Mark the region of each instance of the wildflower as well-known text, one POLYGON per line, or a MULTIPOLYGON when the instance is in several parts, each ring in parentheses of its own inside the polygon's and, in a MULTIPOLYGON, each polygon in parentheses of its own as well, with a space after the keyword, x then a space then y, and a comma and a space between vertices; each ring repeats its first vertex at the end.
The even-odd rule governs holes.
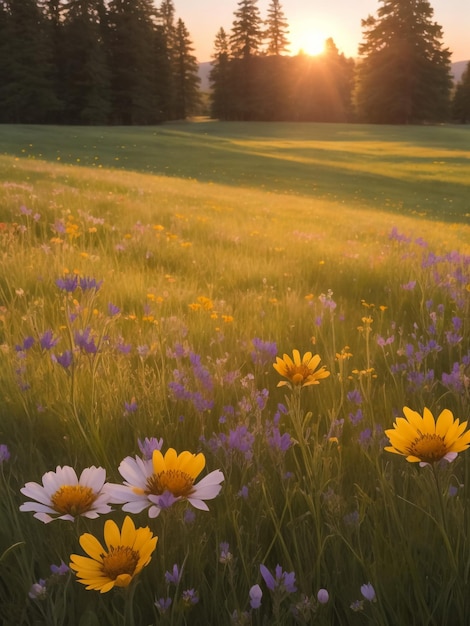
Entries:
POLYGON ((41 336, 39 340, 41 348, 44 350, 49 350, 57 345, 59 339, 54 337, 52 330, 48 329, 41 336))
POLYGON ((269 590, 274 591, 279 589, 288 593, 294 593, 297 589, 295 585, 295 573, 293 572, 288 573, 283 571, 281 566, 278 564, 275 569, 275 578, 265 565, 261 563, 260 568, 260 572, 269 590))
POLYGON ((34 583, 31 587, 28 593, 29 598, 35 600, 41 600, 45 598, 47 594, 46 583, 45 579, 40 579, 38 583, 34 583))
POLYGON ((73 355, 71 351, 67 350, 62 353, 57 355, 52 355, 52 360, 56 362, 60 365, 65 369, 69 368, 73 361, 73 355))
POLYGON ((157 439, 153 437, 151 438, 145 437, 145 440, 138 439, 138 444, 140 451, 142 455, 145 460, 151 460, 154 450, 161 450, 163 443, 163 438, 157 439))
POLYGON ((125 504, 122 510, 136 514, 149 507, 149 518, 157 517, 161 509, 168 505, 168 494, 173 502, 186 499, 196 508, 202 510, 209 510, 204 500, 214 499, 220 491, 224 475, 220 470, 214 470, 194 485, 195 480, 205 466, 205 456, 201 453, 196 455, 187 451, 177 454, 174 449, 170 447, 164 455, 158 450, 154 450, 151 460, 144 460, 138 457, 126 457, 119 466, 119 471, 125 480, 124 485, 110 485, 110 491, 113 502, 125 504))
POLYGON ((420 466, 433 463, 444 459, 450 462, 456 458, 458 453, 467 449, 470 444, 470 431, 464 432, 467 426, 467 421, 460 423, 458 418, 454 420, 452 412, 447 408, 442 411, 436 421, 429 409, 424 408, 423 416, 407 407, 403 407, 405 418, 401 417, 397 418, 394 424, 394 428, 386 430, 385 433, 389 439, 391 446, 384 447, 386 451, 406 456, 406 460, 410 462, 420 462, 420 466))
POLYGON ((321 360, 319 354, 312 356, 312 352, 308 352, 301 358, 298 350, 293 349, 293 360, 289 355, 284 354, 282 359, 276 356, 276 362, 272 365, 280 375, 288 379, 290 383, 286 381, 282 381, 278 383, 278 387, 291 384, 301 387, 314 384, 319 384, 319 380, 328 377, 330 374, 323 365, 318 371, 317 368, 321 360))
POLYGON ((262 592, 261 588, 257 583, 250 588, 249 593, 250 601, 250 605, 252 609, 257 609, 261 606, 262 592))
POLYGON ((178 585, 180 581, 182 573, 182 570, 179 570, 178 565, 174 563, 172 572, 166 571, 165 574, 165 579, 168 584, 171 584, 178 585))
POLYGON ((329 599, 329 594, 327 590, 323 588, 317 592, 317 599, 320 604, 324 604, 328 603, 329 599))
POLYGON ((172 599, 169 597, 165 598, 161 598, 155 600, 154 604, 161 615, 167 612, 169 609, 172 603, 172 599))
POLYGON ((138 407, 138 405, 134 397, 133 397, 130 402, 124 402, 124 411, 125 415, 128 415, 137 411, 138 407))
POLYGON ((199 602, 199 598, 197 592, 196 592, 193 587, 192 589, 188 589, 183 591, 182 596, 182 600, 184 605, 189 606, 197 604, 199 602))
POLYGON ((219 546, 220 550, 219 562, 223 564, 225 564, 231 561, 233 557, 232 553, 230 552, 230 548, 229 543, 225 542, 221 542, 219 546))
POLYGON ((350 606, 351 609, 355 612, 359 612, 363 610, 364 608, 364 601, 362 600, 357 600, 353 602, 352 602, 350 606))
POLYGON ((79 279, 79 284, 82 291, 93 290, 98 291, 102 285, 103 281, 98 281, 94 278, 85 276, 79 279))
POLYGON ((112 304, 114 303, 109 302, 108 305, 108 314, 112 317, 116 316, 120 313, 121 309, 116 305, 112 304))
POLYGON ((104 527, 104 539, 106 548, 91 534, 85 533, 80 536, 80 545, 89 556, 88 557, 72 554, 70 568, 75 571, 79 582, 86 585, 86 589, 98 590, 102 593, 106 593, 114 587, 127 587, 135 576, 150 562, 151 556, 155 549, 158 539, 147 527, 136 529, 134 523, 130 517, 126 516, 123 523, 121 533, 115 521, 106 520, 104 527))
POLYGON ((5 461, 9 460, 11 455, 10 454, 9 450, 6 444, 0 444, 0 465, 5 461))
POLYGON ((42 476, 42 485, 34 482, 29 482, 20 490, 22 494, 34 500, 26 502, 20 506, 20 511, 35 511, 34 517, 47 524, 55 519, 74 521, 75 517, 80 516, 95 519, 101 514, 108 514, 112 510, 108 504, 109 498, 106 489, 105 478, 106 474, 103 468, 94 466, 84 469, 78 479, 75 470, 68 466, 61 467, 57 466, 56 471, 50 471, 42 476))
POLYGON ((53 563, 50 567, 51 573, 54 575, 63 576, 70 572, 70 569, 62 560, 59 566, 54 564, 53 563))
POLYGON ((62 290, 71 293, 77 288, 78 284, 78 275, 74 274, 70 276, 66 275, 62 278, 60 278, 55 281, 57 286, 62 290))
POLYGON ((370 602, 375 602, 376 600, 376 595, 375 590, 371 583, 370 582, 362 585, 360 589, 361 593, 364 598, 370 602))

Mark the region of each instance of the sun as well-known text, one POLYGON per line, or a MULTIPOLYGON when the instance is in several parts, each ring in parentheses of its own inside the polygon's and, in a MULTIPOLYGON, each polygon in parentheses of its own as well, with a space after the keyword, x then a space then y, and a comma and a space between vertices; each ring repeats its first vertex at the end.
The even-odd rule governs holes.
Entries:
POLYGON ((316 31, 312 31, 303 34, 301 38, 299 38, 298 42, 297 47, 299 51, 310 56, 317 56, 323 54, 325 51, 325 47, 326 41, 328 37, 324 32, 316 31))

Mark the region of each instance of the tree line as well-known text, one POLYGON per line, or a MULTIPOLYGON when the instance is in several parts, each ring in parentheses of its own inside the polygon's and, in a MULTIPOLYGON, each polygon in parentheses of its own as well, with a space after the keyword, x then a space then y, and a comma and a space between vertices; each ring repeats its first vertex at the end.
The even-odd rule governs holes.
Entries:
MULTIPOLYGON (((228 33, 221 27, 215 36, 209 95, 210 115, 223 120, 318 121, 338 122, 359 121, 378 123, 412 123, 454 120, 463 122, 470 121, 470 64, 455 90, 451 74, 450 51, 444 47, 442 29, 433 19, 433 10, 428 0, 381 0, 377 15, 362 20, 363 36, 357 60, 344 57, 331 38, 326 41, 324 53, 313 57, 302 53, 289 55, 289 27, 280 0, 271 0, 265 18, 261 16, 257 0, 239 0, 233 15, 232 29, 228 33)), ((151 0, 0 0, 0 123, 109 124, 144 125, 185 118, 201 110, 198 67, 190 34, 184 22, 177 18, 173 0, 163 0, 158 6, 151 0)))

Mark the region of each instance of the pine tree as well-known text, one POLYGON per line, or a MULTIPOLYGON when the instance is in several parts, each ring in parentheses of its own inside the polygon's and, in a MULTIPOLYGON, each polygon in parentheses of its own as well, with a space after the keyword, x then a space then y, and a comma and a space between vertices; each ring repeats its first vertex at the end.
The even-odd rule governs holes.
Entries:
POLYGON ((290 44, 287 35, 289 31, 288 27, 288 23, 283 12, 282 7, 279 0, 271 0, 267 15, 265 37, 267 41, 267 47, 266 51, 268 55, 278 56, 287 50, 290 44))
POLYGON ((212 117, 225 120, 230 119, 231 101, 229 43, 227 34, 221 26, 216 35, 214 43, 214 53, 212 57, 212 68, 210 72, 209 79, 212 87, 211 96, 211 113, 212 117))
POLYGON ((109 25, 108 48, 110 61, 112 114, 111 121, 117 124, 151 124, 159 121, 159 108, 155 82, 155 60, 154 56, 155 46, 155 11, 151 0, 111 0, 109 4, 108 21, 109 25))
POLYGON ((41 123, 53 120, 54 113, 59 107, 59 103, 54 93, 52 76, 51 51, 48 38, 47 23, 44 15, 34 0, 3 0, 0 4, 0 121, 12 123, 41 123))
POLYGON ((65 97, 66 123, 105 124, 110 111, 109 76, 105 46, 102 34, 100 19, 104 14, 103 0, 73 0, 68 6, 64 21, 64 42, 65 63, 63 69, 64 73, 65 91, 65 97))
POLYGON ((178 19, 176 26, 175 37, 175 45, 173 53, 174 63, 175 99, 175 114, 177 119, 184 119, 194 112, 196 107, 200 100, 199 89, 200 79, 198 75, 198 64, 196 58, 192 53, 194 51, 189 33, 182 19, 178 19))
POLYGON ((470 63, 469 61, 460 80, 456 87, 452 102, 452 118, 461 123, 465 123, 470 122, 470 63))
POLYGON ((233 119, 248 120, 256 119, 259 114, 259 101, 261 94, 259 87, 260 80, 258 59, 263 40, 262 22, 256 0, 239 0, 238 8, 235 12, 230 42, 231 49, 230 80, 232 87, 232 93, 234 98, 232 103, 233 119))
POLYGON ((378 9, 377 17, 370 16, 362 22, 364 41, 360 44, 359 53, 364 58, 358 63, 357 106, 360 117, 366 121, 378 123, 410 123, 443 120, 447 113, 451 86, 450 65, 450 51, 442 46, 442 28, 432 20, 433 10, 428 0, 379 0, 383 6, 378 9))
POLYGON ((257 6, 257 0, 239 0, 238 7, 234 14, 235 19, 232 28, 232 33, 230 37, 231 53, 234 58, 243 59, 247 59, 259 53, 263 39, 262 22, 259 10, 257 6))

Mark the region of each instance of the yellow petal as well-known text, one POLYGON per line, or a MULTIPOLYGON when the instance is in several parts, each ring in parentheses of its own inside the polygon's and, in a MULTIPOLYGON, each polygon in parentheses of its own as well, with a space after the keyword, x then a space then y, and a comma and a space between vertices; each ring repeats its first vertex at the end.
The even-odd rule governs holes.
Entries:
POLYGON ((436 434, 436 423, 432 414, 430 410, 425 407, 423 411, 423 421, 424 429, 423 434, 427 433, 432 434, 436 434))
POLYGON ((116 547, 121 545, 121 538, 118 526, 113 520, 106 520, 104 527, 104 539, 109 552, 112 546, 116 547))
POLYGON ((84 533, 79 537, 79 542, 84 551, 93 559, 97 561, 102 561, 101 555, 104 551, 102 544, 92 535, 89 533, 84 533))
POLYGON ((132 519, 128 516, 126 516, 123 523, 121 531, 121 536, 120 541, 121 545, 133 547, 136 537, 136 531, 134 523, 132 519))
MULTIPOLYGON (((444 409, 440 414, 437 419, 436 426, 436 434, 444 438, 454 424, 454 420, 452 412, 448 409, 444 409)), ((458 420, 457 422, 457 428, 458 426, 458 420)))
POLYGON ((158 450, 154 450, 152 457, 152 461, 154 473, 158 474, 166 470, 166 466, 162 453, 158 450))

